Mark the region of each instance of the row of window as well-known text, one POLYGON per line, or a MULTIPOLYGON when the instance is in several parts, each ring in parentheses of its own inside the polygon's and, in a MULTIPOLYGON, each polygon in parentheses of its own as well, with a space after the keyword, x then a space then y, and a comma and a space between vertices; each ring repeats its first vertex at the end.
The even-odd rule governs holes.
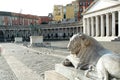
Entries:
POLYGON ((32 23, 33 24, 38 23, 38 20, 34 19, 30 19, 17 17, 14 17, 10 16, 12 17, 8 16, 0 16, 0 25, 30 25, 32 23))
POLYGON ((79 5, 82 6, 89 6, 90 4, 90 2, 80 2, 79 5))

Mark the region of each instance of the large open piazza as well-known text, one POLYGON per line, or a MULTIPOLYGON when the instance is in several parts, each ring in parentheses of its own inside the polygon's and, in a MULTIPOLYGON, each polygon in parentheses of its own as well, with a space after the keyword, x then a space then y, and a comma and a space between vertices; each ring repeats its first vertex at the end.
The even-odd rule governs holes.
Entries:
POLYGON ((0 62, 0 80, 120 80, 120 0, 63 0, 50 0, 52 1, 44 0, 31 0, 24 2, 22 0, 16 1, 17 0, 11 1, 7 0, 7 1, 3 0, 0 4, 0 62), (43 12, 49 10, 51 4, 53 12, 49 12, 47 16, 39 14, 43 12), (2 7, 5 7, 9 9, 12 6, 17 9, 17 12, 12 10, 7 10, 5 9, 1 10, 2 7), (37 10, 38 14, 33 14, 34 10, 37 10), (31 11, 27 13, 23 13, 29 9, 31 11), (64 1, 61 5, 60 1, 64 1), (55 4, 54 1, 58 1, 55 4), (10 4, 6 4, 6 2, 9 3, 10 4), (37 6, 37 8, 34 7, 37 6))
MULTIPOLYGON (((1 43, 1 48, 0 65, 0 80, 44 80, 44 72, 50 70, 54 70, 55 64, 61 63, 67 55, 71 54, 70 53, 67 49, 66 47, 68 43, 68 41, 54 41, 50 42, 43 42, 46 43, 51 43, 51 46, 43 47, 27 47, 22 44, 24 43, 1 43)), ((99 42, 106 48, 116 52, 116 53, 120 53, 120 48, 119 50, 120 44, 120 42, 99 42)), ((57 80, 56 78, 55 80, 57 80)))

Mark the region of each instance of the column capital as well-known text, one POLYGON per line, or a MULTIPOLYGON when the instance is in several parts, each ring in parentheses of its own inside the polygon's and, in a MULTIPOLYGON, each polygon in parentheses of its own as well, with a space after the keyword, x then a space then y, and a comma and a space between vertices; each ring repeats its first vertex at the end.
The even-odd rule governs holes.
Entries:
POLYGON ((96 16, 92 16, 89 18, 94 18, 96 16))
POLYGON ((102 16, 104 16, 104 14, 99 15, 102 16))
POLYGON ((117 11, 120 12, 120 10, 117 11))
POLYGON ((96 16, 92 16, 89 18, 94 18, 96 16))
POLYGON ((104 14, 107 15, 109 15, 109 13, 104 14))
POLYGON ((94 16, 97 17, 98 17, 98 15, 94 16))
POLYGON ((83 20, 84 20, 88 18, 83 18, 83 20))
POLYGON ((114 11, 110 13, 115 13, 115 11, 114 11))

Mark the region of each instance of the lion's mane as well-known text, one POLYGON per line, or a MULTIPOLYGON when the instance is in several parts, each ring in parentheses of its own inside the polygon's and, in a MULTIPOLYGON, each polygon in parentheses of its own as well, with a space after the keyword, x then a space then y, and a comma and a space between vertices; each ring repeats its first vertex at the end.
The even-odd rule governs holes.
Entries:
MULTIPOLYGON (((76 34, 71 37, 67 47, 71 52, 70 55, 72 55, 77 58, 79 58, 79 65, 81 66, 83 66, 88 65, 86 66, 92 65, 96 65, 97 62, 99 58, 103 55, 107 53, 112 53, 110 51, 106 49, 97 41, 93 38, 84 34, 78 33, 80 34, 76 34)), ((68 61, 70 59, 67 59, 67 63, 68 61)), ((65 66, 65 63, 64 64, 65 66)))

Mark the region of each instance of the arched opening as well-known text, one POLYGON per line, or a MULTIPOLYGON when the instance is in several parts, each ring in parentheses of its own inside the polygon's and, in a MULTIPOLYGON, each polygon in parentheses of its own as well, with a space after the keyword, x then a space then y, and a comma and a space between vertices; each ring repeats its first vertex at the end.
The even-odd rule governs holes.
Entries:
POLYGON ((70 36, 71 38, 73 36, 73 32, 70 36))
POLYGON ((3 31, 0 31, 0 42, 4 42, 4 36, 3 31))
POLYGON ((55 37, 56 38, 58 38, 58 34, 56 32, 55 37))
POLYGON ((66 34, 64 32, 63 36, 64 40, 66 38, 66 34))
POLYGON ((50 37, 50 35, 48 33, 47 36, 48 40, 50 37))

